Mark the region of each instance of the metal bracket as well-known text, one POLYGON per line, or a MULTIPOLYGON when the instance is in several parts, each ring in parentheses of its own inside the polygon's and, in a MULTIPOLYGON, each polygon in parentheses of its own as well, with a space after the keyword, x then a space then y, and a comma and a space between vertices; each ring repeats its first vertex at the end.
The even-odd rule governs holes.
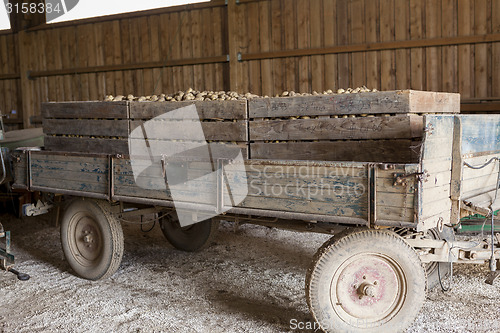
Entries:
POLYGON ((394 182, 393 185, 396 186, 400 185, 401 186, 407 186, 408 182, 408 179, 414 177, 419 181, 425 181, 428 176, 429 175, 423 172, 417 172, 419 173, 403 174, 393 173, 394 178, 394 182))
POLYGON ((242 56, 241 52, 238 52, 237 55, 237 59, 240 63, 242 60, 242 56))

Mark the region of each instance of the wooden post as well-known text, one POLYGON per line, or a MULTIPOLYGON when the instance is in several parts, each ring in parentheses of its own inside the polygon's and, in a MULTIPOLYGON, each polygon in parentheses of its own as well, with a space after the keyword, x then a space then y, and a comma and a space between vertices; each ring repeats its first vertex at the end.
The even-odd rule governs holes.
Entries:
POLYGON ((239 37, 238 31, 239 27, 237 18, 237 14, 238 8, 237 0, 228 0, 227 10, 228 16, 228 33, 229 59, 230 85, 230 90, 242 93, 241 88, 238 83, 240 82, 239 77, 242 75, 241 70, 241 64, 238 60, 238 35, 239 37))
MULTIPOLYGON (((20 78, 21 83, 19 92, 20 106, 21 107, 20 116, 23 121, 23 127, 26 128, 33 127, 30 122, 30 118, 35 115, 35 105, 36 101, 33 97, 33 89, 34 83, 28 77, 29 71, 35 69, 29 67, 30 57, 36 57, 36 55, 31 54, 27 29, 46 23, 45 13, 43 11, 34 13, 25 13, 13 11, 10 15, 11 30, 18 35, 16 36, 18 48, 18 59, 20 78)), ((10 4, 18 6, 21 11, 23 0, 10 0, 10 4)), ((38 0, 34 3, 43 4, 43 8, 45 8, 45 0, 38 0)), ((44 52, 44 50, 40 50, 40 52, 44 52)))

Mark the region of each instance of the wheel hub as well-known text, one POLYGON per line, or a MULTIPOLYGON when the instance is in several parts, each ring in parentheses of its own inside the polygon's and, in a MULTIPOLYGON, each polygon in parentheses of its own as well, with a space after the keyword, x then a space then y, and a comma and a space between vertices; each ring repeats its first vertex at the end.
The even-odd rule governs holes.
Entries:
POLYGON ((405 295, 406 283, 398 265, 391 259, 379 254, 364 254, 354 256, 345 262, 334 275, 330 289, 332 305, 335 310, 343 320, 354 326, 368 324, 377 326, 389 320, 395 315, 401 306, 405 295))
POLYGON ((85 265, 90 265, 98 259, 100 255, 101 251, 101 236, 99 228, 96 221, 90 216, 85 215, 79 217, 75 227, 75 247, 77 251, 76 255, 80 258, 81 263, 85 265))

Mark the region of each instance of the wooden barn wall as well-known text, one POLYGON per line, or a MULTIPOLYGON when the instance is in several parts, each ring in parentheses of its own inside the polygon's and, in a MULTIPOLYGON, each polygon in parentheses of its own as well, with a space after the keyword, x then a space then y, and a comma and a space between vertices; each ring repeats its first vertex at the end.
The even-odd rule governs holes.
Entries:
POLYGON ((285 91, 310 92, 366 85, 381 90, 408 89, 460 92, 464 99, 500 99, 500 0, 229 0, 228 4, 219 0, 208 3, 154 10, 72 22, 45 25, 18 33, 0 32, 0 109, 3 113, 18 112, 11 115, 8 124, 30 126, 30 117, 40 114, 40 103, 46 101, 101 100, 108 94, 117 95, 122 94, 147 95, 173 92, 191 87, 200 90, 234 90, 264 95, 274 95, 285 91))

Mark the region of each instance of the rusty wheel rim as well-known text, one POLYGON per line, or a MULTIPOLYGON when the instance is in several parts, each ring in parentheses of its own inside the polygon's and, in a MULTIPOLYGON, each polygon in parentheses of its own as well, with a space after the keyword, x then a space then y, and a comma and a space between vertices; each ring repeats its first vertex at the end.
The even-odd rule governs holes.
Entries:
POLYGON ((69 246, 75 260, 77 260, 80 265, 90 267, 88 266, 93 266, 99 263, 102 251, 103 244, 102 233, 98 224, 94 218, 90 215, 85 213, 78 213, 73 216, 69 224, 71 228, 68 228, 69 238, 69 246))
POLYGON ((333 308, 340 318, 350 325, 358 328, 377 327, 390 320, 398 313, 404 303, 407 287, 407 282, 401 267, 397 262, 387 256, 377 253, 364 253, 352 256, 341 265, 333 276, 330 288, 330 298, 333 308))

